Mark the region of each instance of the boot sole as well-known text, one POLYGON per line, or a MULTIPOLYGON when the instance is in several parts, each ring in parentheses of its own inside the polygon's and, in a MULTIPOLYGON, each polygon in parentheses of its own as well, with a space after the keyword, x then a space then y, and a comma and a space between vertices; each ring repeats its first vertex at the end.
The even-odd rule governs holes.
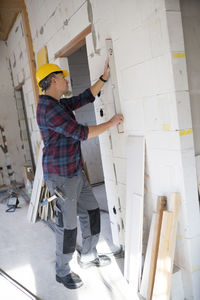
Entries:
POLYGON ((56 281, 63 284, 63 285, 69 289, 76 289, 82 286, 83 284, 83 282, 77 283, 73 285, 68 284, 70 285, 68 285, 62 281, 59 277, 56 277, 56 281))
POLYGON ((111 261, 107 262, 109 263, 101 264, 103 265, 96 263, 98 264, 93 263, 89 263, 87 264, 79 262, 79 266, 83 269, 87 269, 91 267, 97 267, 98 268, 107 266, 111 264, 111 261))

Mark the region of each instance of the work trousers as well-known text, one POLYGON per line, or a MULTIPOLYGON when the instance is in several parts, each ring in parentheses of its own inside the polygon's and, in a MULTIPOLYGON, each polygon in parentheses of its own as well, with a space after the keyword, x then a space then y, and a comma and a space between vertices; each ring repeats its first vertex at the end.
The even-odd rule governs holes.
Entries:
POLYGON ((80 260, 86 262, 94 260, 97 256, 96 246, 99 239, 100 229, 100 213, 98 205, 91 188, 83 171, 81 171, 80 174, 71 178, 67 178, 56 175, 51 175, 46 182, 47 187, 52 195, 57 187, 62 193, 65 199, 58 198, 54 200, 55 218, 56 249, 56 274, 62 278, 71 272, 69 264, 70 260, 71 260, 76 247, 77 229, 77 215, 79 218, 82 234, 82 248, 80 260))

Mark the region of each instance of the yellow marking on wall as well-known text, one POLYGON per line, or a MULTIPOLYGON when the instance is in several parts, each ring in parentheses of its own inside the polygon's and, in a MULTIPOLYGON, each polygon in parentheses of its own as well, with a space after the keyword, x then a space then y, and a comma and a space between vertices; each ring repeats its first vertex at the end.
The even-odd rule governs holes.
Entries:
POLYGON ((193 267, 192 270, 192 272, 195 272, 200 270, 200 266, 196 266, 198 267, 193 267))
POLYGON ((157 19, 155 20, 151 23, 149 24, 150 26, 158 24, 158 21, 160 20, 157 19))
POLYGON ((173 52, 172 55, 173 58, 184 58, 185 56, 185 52, 173 52))
POLYGON ((183 240, 183 236, 181 235, 177 235, 177 237, 179 240, 183 240))
POLYGON ((179 134, 180 136, 192 134, 193 132, 193 130, 191 129, 187 129, 189 130, 183 130, 179 131, 179 134))
POLYGON ((169 131, 171 128, 170 124, 162 124, 162 129, 166 131, 169 131))
POLYGON ((48 60, 47 47, 45 46, 39 50, 37 54, 37 68, 38 68, 42 65, 48 63, 48 60))
MULTIPOLYGON (((45 46, 39 50, 37 54, 37 68, 38 68, 42 65, 48 63, 48 58, 47 47, 45 46)), ((44 92, 42 92, 42 90, 39 86, 39 94, 44 94, 44 92)))

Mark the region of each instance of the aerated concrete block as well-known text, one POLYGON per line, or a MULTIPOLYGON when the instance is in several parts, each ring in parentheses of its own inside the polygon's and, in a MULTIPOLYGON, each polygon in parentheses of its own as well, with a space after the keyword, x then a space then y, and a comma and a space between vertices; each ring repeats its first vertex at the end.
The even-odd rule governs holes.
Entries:
MULTIPOLYGON (((155 69, 153 69, 150 71, 155 73, 157 83, 156 88, 157 88, 156 91, 157 94, 162 94, 166 93, 171 92, 174 90, 173 71, 171 64, 171 60, 170 53, 168 53, 164 55, 156 58, 153 60, 155 69)), ((151 76, 150 73, 149 76, 151 76)))
POLYGON ((165 9, 168 11, 180 11, 180 1, 178 0, 165 0, 165 9))
POLYGON ((155 10, 145 24, 148 31, 150 41, 151 51, 152 57, 162 56, 168 52, 170 48, 169 47, 168 26, 167 28, 166 14, 164 10, 158 10, 160 11, 155 10))
POLYGON ((104 155, 102 155, 102 163, 103 167, 104 175, 105 178, 113 181, 116 182, 115 173, 115 169, 113 161, 112 156, 104 155))
POLYGON ((109 157, 112 157, 113 153, 112 150, 113 152, 112 145, 112 138, 109 132, 104 132, 103 134, 99 135, 100 148, 102 156, 103 155, 109 155, 109 157))
POLYGON ((182 279, 182 270, 177 267, 175 267, 172 274, 171 283, 171 292, 170 299, 173 300, 183 300, 184 298, 183 282, 182 279))
POLYGON ((117 158, 115 157, 113 161, 114 161, 115 165, 117 181, 117 183, 124 184, 126 184, 126 179, 127 181, 126 174, 126 158, 117 158))
POLYGON ((127 101, 123 103, 123 107, 124 123, 124 128, 125 132, 133 130, 145 130, 144 110, 143 105, 143 100, 141 99, 139 99, 135 101, 127 101))
POLYGON ((186 61, 183 52, 183 57, 181 52, 179 57, 179 53, 175 52, 173 52, 172 55, 172 61, 173 75, 174 79, 175 91, 183 91, 188 90, 188 81, 187 72, 186 61))
POLYGON ((126 149, 127 135, 124 133, 116 133, 118 134, 113 134, 112 137, 113 156, 116 157, 121 158, 125 158, 126 156, 126 149))
MULTIPOLYGON (((154 13, 156 11, 163 10, 165 6, 164 5, 164 1, 162 0, 153 1, 155 0, 150 0, 148 1, 141 1, 139 5, 140 5, 140 10, 142 21, 145 21, 151 17, 152 13, 154 13)), ((138 2, 137 3, 138 5, 138 2)))
POLYGON ((145 61, 151 59, 151 55, 150 40, 148 31, 148 27, 144 25, 133 30, 127 30, 125 35, 124 35, 117 40, 114 44, 115 45, 114 52, 116 62, 119 69, 124 69, 137 64, 145 61), (129 45, 127 50, 127 44, 129 45))
POLYGON ((187 91, 184 91, 175 93, 177 110, 178 123, 178 127, 179 129, 192 128, 191 110, 190 105, 190 99, 189 92, 187 91))
POLYGON ((194 273, 200 271, 200 258, 199 254, 200 242, 200 236, 199 236, 192 239, 187 239, 183 238, 180 240, 179 238, 179 242, 180 244, 177 249, 176 253, 176 257, 178 264, 186 270, 192 272, 190 273, 194 273), (181 252, 183 251, 184 253, 183 249, 185 249, 185 252, 186 256, 183 256, 181 252))
POLYGON ((171 12, 166 12, 169 35, 169 36, 171 51, 176 51, 180 52, 183 51, 184 53, 184 45, 183 32, 181 16, 181 12, 179 11, 180 12, 169 11, 171 12))
POLYGON ((134 100, 136 99, 154 95, 157 93, 158 89, 157 73, 152 71, 157 69, 155 58, 154 60, 147 61, 141 64, 136 65, 132 67, 122 70, 121 74, 123 83, 122 81, 124 92, 124 98, 128 100, 134 100))

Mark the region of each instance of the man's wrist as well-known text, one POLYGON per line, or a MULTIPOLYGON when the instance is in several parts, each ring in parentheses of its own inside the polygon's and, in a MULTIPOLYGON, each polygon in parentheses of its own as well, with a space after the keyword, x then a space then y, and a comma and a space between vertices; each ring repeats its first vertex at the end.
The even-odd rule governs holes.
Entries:
POLYGON ((102 74, 99 78, 101 81, 105 83, 106 82, 108 81, 102 77, 104 76, 102 74))

